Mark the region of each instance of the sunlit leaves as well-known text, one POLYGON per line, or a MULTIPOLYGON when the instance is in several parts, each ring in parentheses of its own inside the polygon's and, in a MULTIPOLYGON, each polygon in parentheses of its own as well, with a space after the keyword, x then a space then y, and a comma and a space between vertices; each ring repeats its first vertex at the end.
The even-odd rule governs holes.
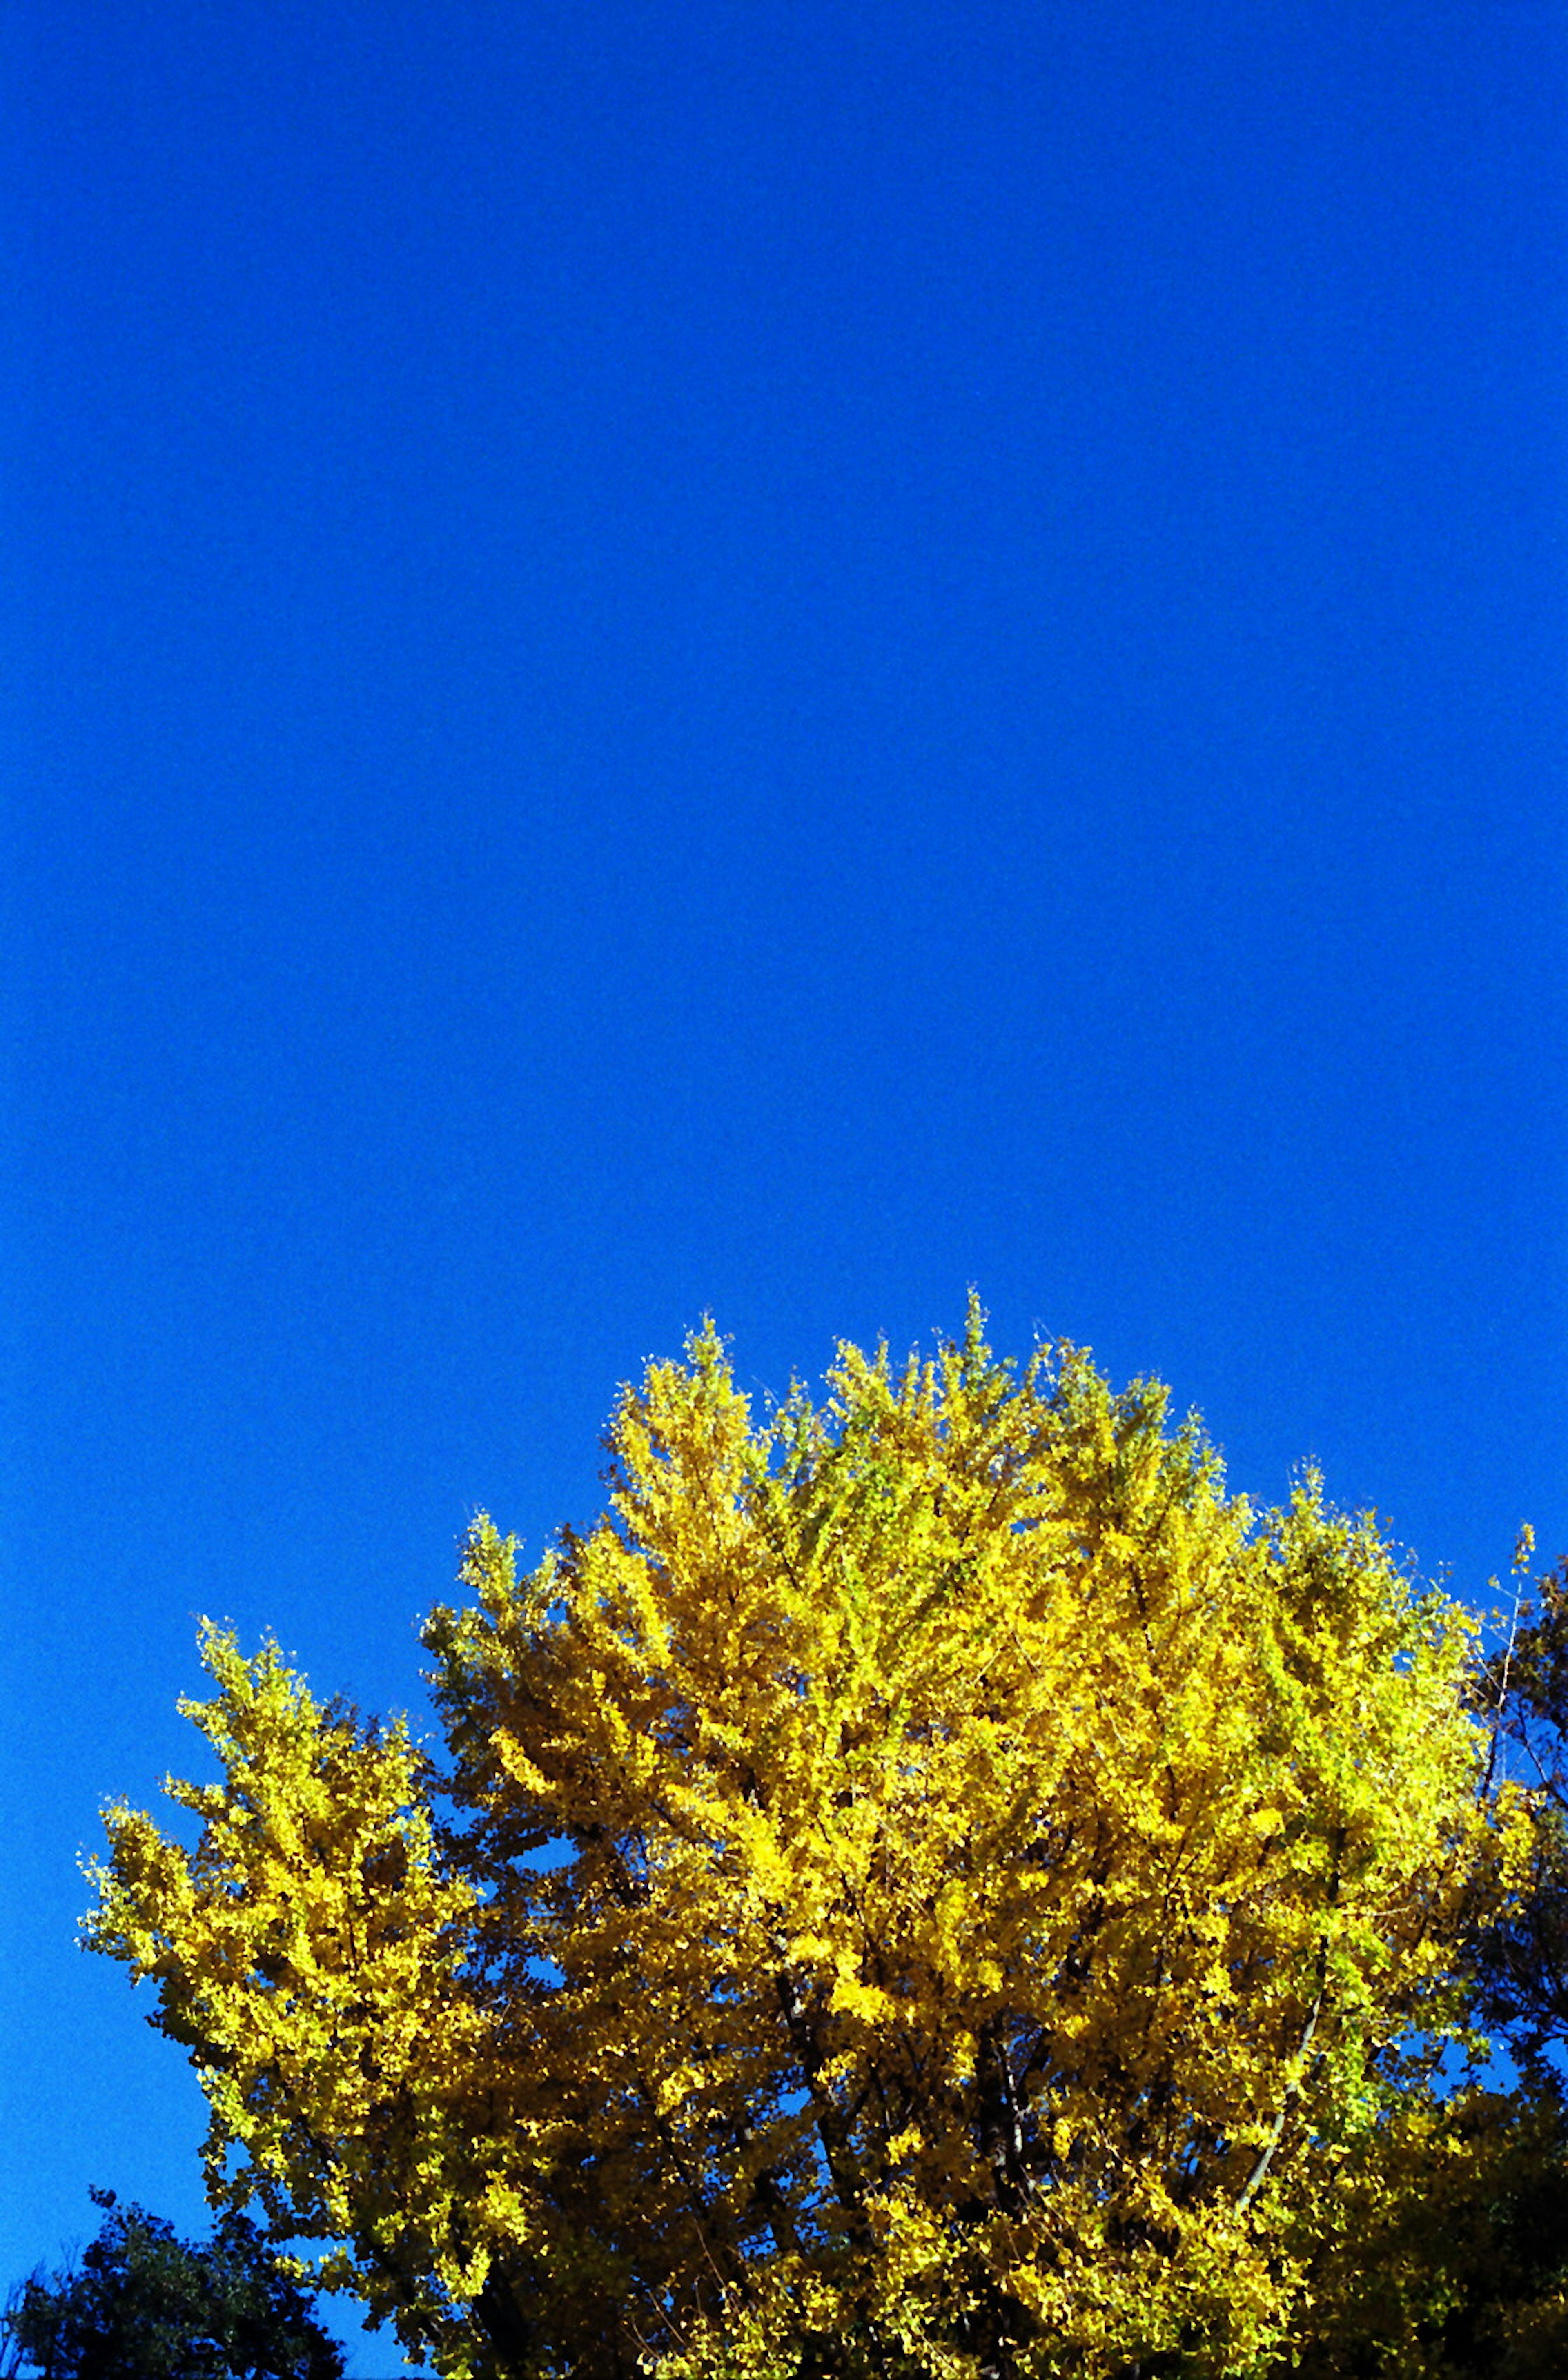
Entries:
POLYGON ((711 1327, 620 1401, 606 1515, 520 1577, 514 1546, 480 1520, 463 1556, 468 1600, 427 1627, 450 1765, 438 1788, 405 1742, 319 1706, 269 1649, 251 1664, 212 1637, 215 1699, 197 1708, 226 1781, 184 1798, 206 1825, 193 1858, 117 1812, 94 1938, 159 1981, 165 2024, 198 2058, 236 2195, 256 2176, 275 2220, 337 2237, 360 2284, 454 2374, 1108 2374, 1162 2351, 1194 2373, 1260 2371, 1290 2348, 1344 2162, 1375 2132, 1416 2038, 1457 2017, 1453 1923, 1479 1839, 1480 1730, 1464 1705, 1466 1632, 1450 1607, 1416 1593, 1370 1524, 1334 1515, 1309 1476, 1286 1511, 1259 1518, 1232 1498, 1197 1423, 1168 1429, 1164 1391, 1143 1383, 1117 1396, 1070 1347, 1015 1372, 994 1361, 973 1311, 966 1336, 923 1365, 842 1349, 828 1402, 753 1416, 711 1327))

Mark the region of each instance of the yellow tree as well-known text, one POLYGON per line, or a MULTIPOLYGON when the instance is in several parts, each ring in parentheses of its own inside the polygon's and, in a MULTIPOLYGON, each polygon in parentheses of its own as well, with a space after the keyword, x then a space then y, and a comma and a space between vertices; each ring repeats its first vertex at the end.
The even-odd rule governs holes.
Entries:
POLYGON ((90 1940, 157 1982, 163 2027, 190 2050, 212 2103, 210 2174, 219 2198, 260 2197, 276 2233, 337 2240, 330 2266, 453 2375, 945 2375, 1265 2372, 1303 2335, 1342 2177, 1458 2009, 1452 1941, 1480 1834, 1478 1732, 1464 1698, 1466 1623, 1411 1584, 1368 1520, 1335 1516, 1310 1476, 1286 1510, 1258 1517, 1234 1498, 1195 1419, 1173 1430, 1159 1386, 1112 1392, 1084 1354, 1062 1346, 1018 1371, 993 1360, 973 1306, 965 1337, 904 1366, 845 1345, 820 1408, 801 1393, 755 1421, 711 1326, 619 1402, 608 1512, 519 1578, 512 1542, 476 1524, 462 1563, 469 1599, 428 1622, 447 1765, 312 1696, 270 1647, 252 1661, 210 1631, 213 1699, 189 1707, 223 1765, 221 1784, 170 1789, 203 1827, 193 1852, 116 1808, 90 1940))

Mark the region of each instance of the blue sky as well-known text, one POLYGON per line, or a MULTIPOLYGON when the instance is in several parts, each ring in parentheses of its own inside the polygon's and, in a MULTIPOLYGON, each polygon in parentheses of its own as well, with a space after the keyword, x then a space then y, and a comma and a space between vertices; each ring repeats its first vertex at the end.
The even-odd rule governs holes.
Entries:
POLYGON ((91 2232, 90 2180, 198 2227, 195 2089, 114 1970, 72 1949, 99 1800, 190 1764, 194 1613, 275 1632, 322 1689, 418 1708, 417 1614, 448 1591, 464 1523, 482 1505, 531 1547, 597 1510, 600 1434, 617 1384, 712 1310, 758 1390, 820 1371, 837 1336, 928 1342, 978 1285, 1003 1349, 1068 1335, 1119 1378, 1152 1369, 1204 1412, 1238 1488, 1272 1501, 1305 1458, 1477 1603, 1529 1515, 1549 1558, 1568 1545, 1565 1007, 1563 12, 1528 1, 748 1, 18 2, 5 17, 7 376, 6 967, 6 1668, 4 2279, 91 2232))

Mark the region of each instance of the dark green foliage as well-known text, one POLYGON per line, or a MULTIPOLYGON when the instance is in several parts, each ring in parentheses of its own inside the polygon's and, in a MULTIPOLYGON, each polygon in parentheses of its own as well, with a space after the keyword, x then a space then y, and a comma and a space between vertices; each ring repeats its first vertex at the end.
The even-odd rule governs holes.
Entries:
POLYGON ((6 2372, 53 2380, 342 2380, 343 2351, 314 2319, 306 2291, 279 2265, 244 2216, 225 2216, 211 2241, 199 2246, 177 2240, 169 2225, 133 2204, 119 2206, 113 2192, 92 2192, 105 2221, 76 2266, 52 2276, 38 2275, 19 2288, 3 2318, 6 2372))
POLYGON ((1471 1953, 1481 2022, 1501 2034, 1535 2093, 1556 2096, 1562 2089, 1564 2053, 1568 2051, 1568 1564, 1567 1559, 1537 1583, 1536 1596, 1523 1606, 1511 1643, 1485 1667, 1478 1699, 1489 1704, 1506 1769, 1529 1794, 1531 1845, 1528 1877, 1502 1911, 1477 1928, 1471 1953))

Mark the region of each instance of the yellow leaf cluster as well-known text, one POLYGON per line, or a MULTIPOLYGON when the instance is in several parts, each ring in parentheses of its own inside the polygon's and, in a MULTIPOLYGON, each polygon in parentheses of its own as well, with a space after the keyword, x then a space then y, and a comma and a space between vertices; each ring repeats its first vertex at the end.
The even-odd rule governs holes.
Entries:
POLYGON ((1370 1524, 1333 1514, 1310 1476, 1285 1511, 1258 1517, 1233 1498, 1196 1422, 1169 1428, 1165 1392, 1143 1382, 1118 1395, 1067 1346, 1016 1372, 993 1359, 974 1310, 966 1334, 924 1364, 843 1347, 821 1408, 801 1393, 757 1422, 711 1326, 620 1401, 607 1512, 521 1577, 513 1543, 479 1521, 463 1557, 468 1600, 427 1625, 450 1767, 430 1775, 406 1742, 320 1707, 269 1648, 254 1663, 210 1635, 216 1698, 193 1710, 225 1767, 222 1787, 176 1790, 206 1829, 188 1856, 136 1814, 115 1812, 91 1938, 159 1983, 164 2027, 191 2049, 213 2103, 213 2174, 260 2192, 276 2226, 342 2241, 339 2266, 452 2374, 708 2375, 1112 2374, 1138 2356, 1181 2351, 1191 2373, 1258 2372, 1291 2347, 1338 2176, 1375 2128, 1413 2036, 1440 2037, 1455 2007, 1450 1919, 1478 1851, 1477 1735, 1461 1694, 1466 1632, 1450 1607, 1416 1593, 1370 1524))

